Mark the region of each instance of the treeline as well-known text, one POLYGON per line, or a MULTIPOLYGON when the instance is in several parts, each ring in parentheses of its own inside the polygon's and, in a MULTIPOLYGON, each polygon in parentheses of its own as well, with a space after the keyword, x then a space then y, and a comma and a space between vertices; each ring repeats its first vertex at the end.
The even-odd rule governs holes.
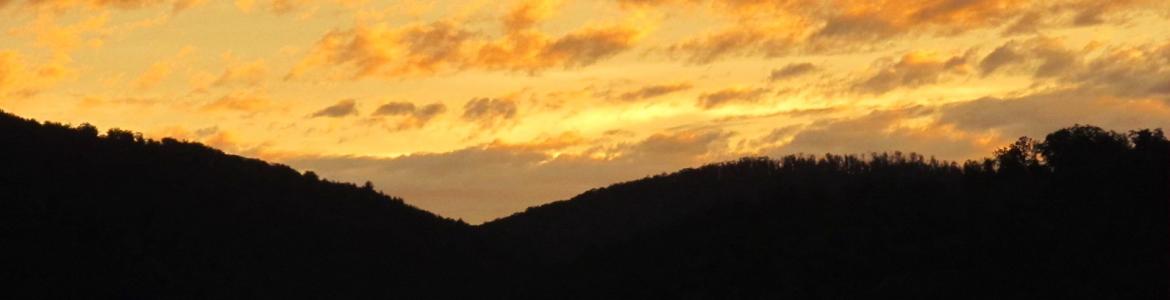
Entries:
POLYGON ((288 167, 231 155, 197 144, 170 139, 150 140, 130 132, 114 129, 100 136, 94 127, 41 123, 1 114, 0 119, 0 231, 3 242, 3 282, 31 298, 280 298, 362 298, 374 295, 452 295, 451 285, 473 286, 482 263, 499 261, 468 250, 476 248, 470 227, 407 205, 400 199, 383 195, 370 188, 322 180, 312 173, 302 174, 288 167))
POLYGON ((1050 133, 1042 142, 1023 138, 983 160, 961 163, 940 161, 913 154, 789 156, 778 159, 752 158, 695 168, 589 191, 568 201, 551 203, 481 226, 509 252, 528 259, 556 280, 534 280, 528 290, 543 290, 543 296, 573 295, 577 298, 848 298, 877 297, 946 298, 1090 298, 1165 299, 1170 281, 1170 175, 1170 144, 1160 130, 1142 130, 1121 134, 1090 126, 1075 126, 1050 133))
POLYGON ((904 153, 746 158, 599 188, 476 227, 421 211, 365 186, 331 182, 281 166, 222 153, 202 145, 168 139, 153 141, 121 129, 100 134, 91 125, 71 126, 27 120, 0 112, 0 236, 5 243, 2 279, 34 298, 577 298, 850 298, 873 297, 951 298, 1098 298, 1165 299, 1170 297, 1170 144, 1159 129, 1118 133, 1091 126, 1074 126, 1053 132, 1040 141, 1023 138, 982 160, 957 163, 904 153))

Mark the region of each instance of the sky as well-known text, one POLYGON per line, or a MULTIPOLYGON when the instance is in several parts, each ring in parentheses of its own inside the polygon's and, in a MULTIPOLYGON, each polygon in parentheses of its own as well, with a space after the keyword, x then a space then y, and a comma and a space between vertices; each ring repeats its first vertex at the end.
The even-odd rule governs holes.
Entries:
POLYGON ((171 137, 203 143, 233 154, 264 159, 340 181, 371 182, 379 190, 446 217, 479 223, 610 184, 741 157, 798 154, 861 154, 885 151, 915 152, 949 161, 981 158, 1021 136, 1040 138, 1047 132, 1076 124, 1091 124, 1114 130, 1170 127, 1170 0, 496 0, 492 1, 256 0, 0 0, 0 110, 35 119, 138 131, 151 138, 171 137))

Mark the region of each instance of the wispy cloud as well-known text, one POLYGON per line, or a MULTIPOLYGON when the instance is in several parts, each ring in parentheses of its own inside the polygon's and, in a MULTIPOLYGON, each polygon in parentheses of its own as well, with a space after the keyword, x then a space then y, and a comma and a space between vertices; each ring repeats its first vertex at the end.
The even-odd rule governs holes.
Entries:
POLYGON ((341 117, 354 116, 358 114, 356 101, 352 99, 345 99, 347 100, 342 100, 330 106, 324 108, 309 115, 314 118, 321 117, 339 118, 341 117))

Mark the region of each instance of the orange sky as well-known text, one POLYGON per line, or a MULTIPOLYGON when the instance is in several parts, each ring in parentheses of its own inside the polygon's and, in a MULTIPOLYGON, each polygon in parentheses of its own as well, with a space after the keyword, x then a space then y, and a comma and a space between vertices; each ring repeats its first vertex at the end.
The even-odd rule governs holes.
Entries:
POLYGON ((1134 0, 1005 1, 989 0, 868 1, 858 0, 586 0, 450 1, 299 0, 0 0, 0 109, 36 119, 132 129, 153 137, 171 136, 205 143, 232 153, 284 163, 337 180, 372 181, 378 189, 441 215, 478 223, 615 182, 743 156, 800 153, 860 153, 892 150, 913 151, 949 160, 981 157, 1021 135, 1039 136, 1056 128, 1084 122, 1117 130, 1170 126, 1170 2, 1134 0))

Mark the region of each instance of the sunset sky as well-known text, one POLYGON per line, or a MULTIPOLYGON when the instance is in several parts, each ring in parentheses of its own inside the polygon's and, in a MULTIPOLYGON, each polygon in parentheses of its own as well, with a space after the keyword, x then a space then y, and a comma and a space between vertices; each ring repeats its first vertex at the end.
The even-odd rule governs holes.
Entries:
POLYGON ((335 180, 373 183, 379 190, 443 216, 479 223, 612 183, 744 156, 905 151, 954 161, 982 157, 1022 135, 1042 138, 1045 132, 1079 123, 1119 130, 1170 126, 1170 0, 1020 0, 507 0, 485 1, 239 0, 0 0, 0 109, 28 118, 133 130, 153 138, 172 137, 204 143, 231 153, 282 163, 335 180))

